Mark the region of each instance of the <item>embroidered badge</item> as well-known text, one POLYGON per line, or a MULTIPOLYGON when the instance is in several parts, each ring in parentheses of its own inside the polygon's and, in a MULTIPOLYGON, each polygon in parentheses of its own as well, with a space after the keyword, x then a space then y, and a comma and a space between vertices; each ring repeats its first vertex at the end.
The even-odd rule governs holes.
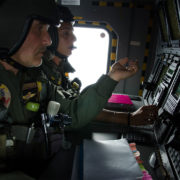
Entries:
POLYGON ((27 94, 23 96, 23 100, 27 101, 28 100, 34 97, 35 95, 36 97, 36 93, 27 92, 27 94))
POLYGON ((9 90, 6 85, 0 83, 0 101, 4 103, 3 104, 7 109, 9 107, 11 100, 11 94, 9 90))
POLYGON ((22 87, 23 93, 23 94, 22 98, 24 103, 25 103, 34 97, 37 96, 37 90, 38 92, 37 83, 35 82, 27 82, 29 83, 24 83, 22 87))

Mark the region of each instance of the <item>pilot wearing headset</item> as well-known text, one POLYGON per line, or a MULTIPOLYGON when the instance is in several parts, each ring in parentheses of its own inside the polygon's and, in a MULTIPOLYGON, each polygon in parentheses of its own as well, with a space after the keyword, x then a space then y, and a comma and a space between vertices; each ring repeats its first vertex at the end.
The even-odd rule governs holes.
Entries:
POLYGON ((111 95, 113 90, 119 81, 134 75, 138 71, 137 62, 132 63, 125 69, 125 64, 129 61, 125 58, 115 63, 108 75, 102 75, 99 80, 76 98, 72 100, 66 99, 58 88, 50 83, 44 76, 31 77, 31 68, 39 67, 42 63, 42 58, 47 47, 51 45, 51 39, 48 32, 49 25, 58 25, 60 20, 56 4, 53 0, 20 0, 16 1, 10 0, 4 0, 0 5, 0 20, 1 24, 0 33, 0 120, 0 139, 2 146, 0 149, 0 159, 3 163, 6 171, 20 170, 37 179, 66 179, 70 178, 71 167, 73 156, 73 151, 69 150, 64 150, 62 147, 63 135, 51 133, 51 128, 46 129, 46 122, 43 116, 46 114, 49 101, 57 101, 61 106, 59 112, 70 115, 72 119, 71 125, 64 130, 77 129, 87 124, 93 120, 102 109, 111 95), (47 152, 46 146, 51 150, 47 152), (59 143, 53 144, 54 141, 59 143))
MULTIPOLYGON (((69 63, 67 59, 72 53, 72 50, 75 48, 73 43, 77 40, 73 32, 73 25, 74 21, 73 17, 74 17, 70 10, 66 6, 59 5, 58 8, 61 19, 59 28, 52 26, 48 29, 52 40, 51 46, 49 46, 44 58, 42 69, 47 76, 50 81, 55 84, 59 86, 63 91, 66 98, 75 98, 78 94, 76 88, 73 87, 67 79, 64 74, 66 72, 73 72, 74 70, 69 63)), ((94 120, 109 122, 118 123, 126 125, 128 124, 127 120, 129 117, 129 124, 134 125, 143 125, 152 124, 156 118, 157 114, 157 106, 144 106, 132 113, 117 112, 108 110, 101 111, 99 115, 94 120)), ((78 84, 80 84, 79 82, 78 80, 78 84)))
POLYGON ((68 57, 72 54, 72 50, 75 48, 73 44, 76 40, 76 38, 74 34, 73 33, 73 25, 74 21, 73 17, 74 17, 68 8, 64 6, 58 4, 59 14, 61 18, 61 19, 59 28, 53 27, 52 25, 49 29, 49 32, 52 39, 52 44, 48 48, 45 54, 44 59, 42 66, 43 71, 51 82, 60 87, 62 87, 62 91, 63 91, 66 98, 70 98, 71 99, 76 97, 79 93, 79 92, 81 85, 81 81, 77 78, 76 78, 72 81, 69 80, 66 74, 71 73, 73 73, 75 70, 68 61, 68 57))

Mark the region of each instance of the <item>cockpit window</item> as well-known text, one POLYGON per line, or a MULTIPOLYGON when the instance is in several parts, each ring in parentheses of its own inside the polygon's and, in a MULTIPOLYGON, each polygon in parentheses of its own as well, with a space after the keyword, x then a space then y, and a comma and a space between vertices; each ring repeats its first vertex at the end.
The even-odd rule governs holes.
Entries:
POLYGON ((107 70, 108 60, 109 47, 110 37, 109 32, 102 28, 79 27, 74 27, 74 33, 77 39, 74 44, 74 46, 78 47, 74 50, 73 50, 72 54, 68 59, 69 61, 76 71, 73 73, 69 73, 69 76, 72 81, 75 77, 78 77, 81 81, 82 85, 81 90, 85 88, 87 86, 91 84, 96 82, 99 77, 103 74, 106 74, 107 70))

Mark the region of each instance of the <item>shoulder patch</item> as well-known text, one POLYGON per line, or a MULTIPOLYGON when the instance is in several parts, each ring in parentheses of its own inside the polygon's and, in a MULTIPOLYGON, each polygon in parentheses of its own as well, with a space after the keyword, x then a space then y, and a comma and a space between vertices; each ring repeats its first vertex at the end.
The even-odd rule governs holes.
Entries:
POLYGON ((7 86, 3 84, 0 83, 0 100, 6 108, 8 108, 10 104, 11 100, 11 94, 7 86))

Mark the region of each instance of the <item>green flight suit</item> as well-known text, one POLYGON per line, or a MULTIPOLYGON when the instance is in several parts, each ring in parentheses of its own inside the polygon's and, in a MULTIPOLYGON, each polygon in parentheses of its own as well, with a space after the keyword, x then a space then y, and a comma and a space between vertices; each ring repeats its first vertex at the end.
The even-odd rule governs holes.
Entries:
MULTIPOLYGON (((15 124, 24 126, 32 123, 38 121, 40 112, 46 112, 48 102, 51 100, 57 101, 61 104, 60 111, 62 113, 67 114, 72 117, 72 125, 65 130, 77 129, 87 124, 92 121, 95 117, 102 109, 106 103, 117 83, 108 76, 104 75, 94 84, 89 87, 75 99, 71 100, 64 98, 64 97, 58 87, 52 84, 42 75, 36 69, 24 71, 19 71, 16 76, 13 72, 8 71, 0 64, 0 106, 0 145, 2 145, 3 137, 4 137, 2 133, 3 127, 7 125, 11 127, 11 125, 15 124), (33 112, 26 109, 26 104, 31 101, 36 102, 40 104, 39 112, 33 112), (2 106, 6 98, 2 87, 7 87, 8 91, 10 95, 9 102, 10 102, 8 107, 2 106), (40 82, 41 88, 37 88, 35 85, 39 83, 40 82)), ((40 138, 45 136, 37 135, 33 144, 26 144, 20 140, 18 146, 18 141, 14 142, 17 144, 16 152, 18 156, 16 160, 10 158, 10 165, 15 163, 13 167, 18 167, 23 172, 30 169, 31 172, 26 174, 36 173, 36 169, 38 170, 38 174, 32 175, 33 177, 40 176, 40 172, 46 167, 43 166, 50 162, 49 160, 44 163, 44 159, 42 162, 40 156, 44 157, 43 155, 45 151, 44 140, 40 138), (28 169, 28 163, 32 167, 28 169), (20 147, 20 152, 17 148, 20 147), (24 157, 29 158, 24 160, 24 157), (30 153, 26 152, 27 149, 30 153)), ((56 134, 51 137, 59 138, 55 142, 59 150, 59 151, 54 150, 51 155, 51 159, 52 157, 56 158, 49 167, 54 170, 54 163, 57 167, 55 171, 58 177, 62 177, 57 173, 66 172, 62 169, 65 163, 72 163, 72 157, 66 151, 59 149, 61 141, 61 135, 56 134), (61 157, 64 157, 63 153, 66 153, 66 157, 71 157, 68 162, 66 158, 62 162, 61 157), (61 167, 62 171, 59 171, 59 167, 61 167)), ((1 156, 3 148, 0 148, 0 166, 1 164, 1 156)), ((68 171, 72 168, 68 166, 68 171)), ((12 175, 11 174, 7 174, 7 177, 12 175)), ((50 170, 45 172, 51 172, 50 170)), ((14 173, 12 177, 15 177, 14 173)), ((37 133, 39 133, 37 128, 37 133)), ((5 149, 7 147, 4 145, 5 149)))
MULTIPOLYGON (((42 90, 39 96, 40 105, 43 106, 51 100, 58 101, 61 105, 60 112, 67 114, 72 117, 72 123, 71 128, 78 128, 83 126, 90 122, 102 109, 106 103, 117 83, 117 82, 113 80, 106 75, 103 75, 96 83, 92 85, 83 93, 77 98, 73 100, 69 100, 64 98, 61 94, 57 87, 51 84, 41 77, 37 77, 37 80, 42 82, 42 90)), ((6 70, 4 68, 1 64, 0 66, 0 83, 5 84, 8 88, 11 93, 11 102, 9 107, 7 110, 8 115, 6 119, 1 119, 0 122, 6 121, 9 116, 12 122, 12 123, 21 124, 28 124, 30 120, 32 120, 36 115, 36 113, 29 112, 25 107, 25 105, 22 101, 22 86, 26 79, 29 81, 32 80, 26 72, 20 72, 15 76, 13 73, 6 70)))
POLYGON ((58 85, 56 86, 62 85, 62 75, 63 69, 62 71, 62 66, 57 66, 53 61, 46 58, 43 58, 42 69, 44 73, 45 73, 47 77, 53 84, 58 85))
POLYGON ((79 87, 75 85, 73 86, 68 78, 68 77, 65 76, 65 72, 67 73, 76 71, 72 67, 67 60, 62 60, 62 62, 58 65, 56 65, 49 57, 45 55, 43 59, 43 62, 41 68, 44 73, 47 77, 49 81, 50 81, 54 84, 60 87, 64 94, 66 98, 72 99, 78 96, 79 92, 79 87))

